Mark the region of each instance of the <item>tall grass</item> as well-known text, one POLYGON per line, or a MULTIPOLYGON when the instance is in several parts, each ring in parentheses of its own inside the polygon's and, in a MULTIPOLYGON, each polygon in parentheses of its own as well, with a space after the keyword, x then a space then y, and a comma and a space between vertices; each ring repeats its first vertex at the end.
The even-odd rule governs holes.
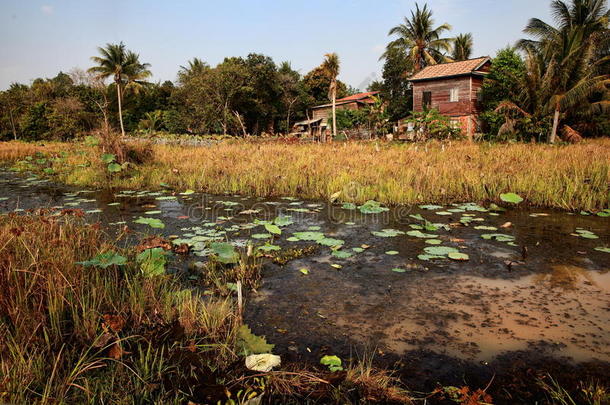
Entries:
MULTIPOLYGON (((295 196, 314 199, 328 199, 330 195, 340 191, 342 201, 361 202, 372 199, 388 204, 444 203, 460 201, 498 201, 501 193, 514 192, 523 196, 529 204, 544 207, 593 210, 607 207, 609 199, 610 167, 610 139, 598 139, 575 145, 555 146, 540 144, 500 144, 457 142, 414 144, 367 143, 357 142, 326 144, 288 144, 277 142, 266 143, 242 141, 224 142, 208 147, 154 145, 154 160, 139 166, 128 174, 118 175, 108 184, 100 174, 103 167, 98 164, 98 150, 66 143, 63 148, 56 144, 48 149, 55 153, 58 148, 72 152, 65 162, 53 163, 61 181, 82 186, 111 186, 127 188, 156 188, 162 182, 179 189, 191 189, 213 193, 238 193, 255 196, 295 196)), ((26 144, 9 142, 0 145, 0 162, 13 162, 34 149, 26 144)))
POLYGON ((182 289, 170 276, 147 278, 132 264, 104 268, 85 267, 77 263, 105 251, 118 249, 108 242, 98 227, 86 225, 74 217, 26 216, 0 215, 0 383, 0 402, 17 403, 115 403, 160 401, 169 403, 184 397, 180 392, 188 378, 183 366, 190 372, 209 373, 210 368, 223 369, 236 359, 233 349, 238 322, 233 303, 223 299, 202 298, 197 293, 182 289), (184 360, 194 354, 199 360, 195 363, 184 360))

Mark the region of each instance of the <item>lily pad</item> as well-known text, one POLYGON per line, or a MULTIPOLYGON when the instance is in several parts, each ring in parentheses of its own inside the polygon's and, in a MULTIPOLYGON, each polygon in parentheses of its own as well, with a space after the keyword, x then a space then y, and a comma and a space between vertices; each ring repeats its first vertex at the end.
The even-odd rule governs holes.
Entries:
POLYGON ((333 256, 340 259, 345 259, 349 258, 353 256, 353 253, 352 253, 345 251, 340 250, 336 250, 331 253, 332 257, 333 256))
POLYGON ((393 268, 392 271, 398 273, 405 273, 406 271, 405 269, 399 268, 393 268))
POLYGON ((222 263, 228 264, 237 262, 239 258, 239 254, 231 244, 224 242, 215 242, 210 244, 210 248, 217 257, 218 261, 222 263))
POLYGON ((90 260, 81 262, 77 262, 77 264, 80 264, 86 267, 97 267, 105 269, 111 266, 121 266, 126 264, 127 260, 124 256, 120 255, 113 251, 109 251, 107 252, 101 253, 96 256, 90 260))
POLYGON ((321 358, 320 363, 321 364, 327 366, 331 372, 342 371, 343 369, 342 365, 342 361, 338 356, 332 355, 326 355, 321 358))
POLYGON ((505 202, 516 204, 522 203, 523 199, 523 198, 517 194, 515 193, 506 193, 500 195, 500 199, 505 202))
POLYGON ((375 231, 371 232, 374 236, 386 238, 394 237, 405 234, 405 232, 393 229, 384 229, 381 231, 375 231))
POLYGON ((165 228, 165 224, 160 220, 156 218, 150 218, 140 217, 134 221, 134 223, 143 224, 150 226, 152 228, 161 229, 165 228))
POLYGON ((383 212, 389 211, 389 208, 384 207, 383 208, 379 202, 373 200, 369 200, 362 205, 358 207, 361 213, 366 214, 377 214, 383 212))
POLYGON ((439 245, 443 242, 441 240, 437 239, 429 239, 425 240, 425 243, 431 245, 439 245))
POLYGON ((594 249, 594 250, 605 253, 610 253, 610 247, 598 247, 594 249))
POLYGON ((385 254, 388 255, 397 255, 400 253, 397 251, 393 251, 394 250, 390 251, 386 251, 385 254))
POLYGON ((429 234, 423 233, 420 231, 418 230, 415 230, 407 232, 407 235, 413 237, 425 239, 433 239, 437 237, 437 236, 433 234, 429 234))
POLYGON ((302 268, 298 270, 302 273, 302 274, 307 275, 309 274, 309 270, 306 268, 302 268))
POLYGON ((325 238, 324 234, 320 232, 313 232, 309 231, 307 232, 296 232, 292 235, 302 241, 317 241, 325 238))
POLYGON ((452 247, 442 246, 432 246, 428 247, 424 248, 425 253, 430 254, 428 255, 443 256, 447 255, 450 253, 455 253, 459 252, 458 249, 452 247))
POLYGON ((341 246, 345 243, 343 240, 331 238, 324 238, 317 241, 317 243, 321 245, 330 247, 341 246))
POLYGON ((465 261, 469 260, 469 256, 467 254, 459 252, 451 252, 447 255, 450 259, 458 261, 465 261))

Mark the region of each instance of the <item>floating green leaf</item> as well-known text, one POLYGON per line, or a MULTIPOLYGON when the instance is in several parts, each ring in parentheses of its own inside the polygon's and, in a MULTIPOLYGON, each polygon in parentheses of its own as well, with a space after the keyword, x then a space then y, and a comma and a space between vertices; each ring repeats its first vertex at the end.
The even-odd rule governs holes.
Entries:
POLYGON ((239 255, 234 246, 228 243, 224 242, 214 242, 210 244, 210 248, 217 258, 219 262, 227 264, 235 263, 239 260, 239 255))
POLYGON ((333 256, 340 259, 345 259, 349 258, 353 256, 353 253, 352 253, 345 251, 340 250, 336 250, 331 253, 332 257, 333 256))
POLYGON ((469 256, 466 254, 459 252, 451 252, 447 255, 450 259, 458 261, 465 261, 469 260, 469 256))
POLYGON ((324 234, 320 232, 296 232, 292 235, 302 241, 317 241, 325 238, 324 234))
POLYGON ((405 234, 405 232, 393 229, 384 229, 381 231, 375 231, 371 232, 374 236, 386 238, 394 237, 405 234))
POLYGON ((362 205, 358 207, 361 213, 366 214, 377 214, 383 212, 389 211, 389 209, 385 207, 382 207, 380 203, 376 201, 372 200, 369 200, 362 205))
POLYGON ((418 238, 429 239, 433 239, 437 237, 437 236, 433 234, 428 234, 420 232, 422 231, 417 230, 413 230, 406 233, 409 236, 418 238))
POLYGON ((523 199, 523 198, 517 194, 513 193, 506 193, 500 195, 500 199, 505 202, 516 204, 522 203, 523 199))
POLYGON ((143 224, 150 226, 152 228, 161 229, 165 228, 165 224, 160 220, 156 218, 152 218, 140 217, 138 219, 134 220, 134 223, 143 224))
POLYGON ((293 222, 292 217, 288 216, 279 216, 275 218, 273 222, 274 224, 280 227, 291 225, 293 222))
POLYGON ((77 262, 77 264, 80 264, 86 267, 97 267, 105 269, 111 266, 121 266, 127 264, 127 259, 113 251, 109 251, 97 255, 93 259, 86 261, 81 262, 77 262))
POLYGON ((333 355, 326 355, 321 358, 320 363, 323 365, 328 366, 329 370, 332 372, 341 371, 343 370, 342 363, 341 359, 337 356, 333 355))
POLYGON ((594 249, 594 250, 605 253, 610 253, 610 247, 598 247, 594 249))
POLYGON ((332 247, 341 246, 345 243, 343 240, 331 238, 322 238, 324 239, 317 240, 317 243, 324 246, 332 247))
POLYGON ((385 254, 388 255, 398 255, 399 253, 400 252, 396 251, 390 250, 392 251, 386 251, 385 254))
POLYGON ((343 209, 352 210, 354 210, 358 207, 353 203, 344 203, 342 206, 343 209))
POLYGON ((392 271, 398 273, 405 273, 406 271, 405 269, 399 268, 393 268, 392 271))
POLYGON ((426 254, 437 256, 444 256, 449 254, 450 253, 455 253, 459 252, 458 249, 452 247, 442 246, 431 246, 429 247, 425 247, 424 250, 426 254))
POLYGON ((302 274, 307 275, 309 274, 309 270, 306 268, 302 268, 298 270, 302 273, 302 274))

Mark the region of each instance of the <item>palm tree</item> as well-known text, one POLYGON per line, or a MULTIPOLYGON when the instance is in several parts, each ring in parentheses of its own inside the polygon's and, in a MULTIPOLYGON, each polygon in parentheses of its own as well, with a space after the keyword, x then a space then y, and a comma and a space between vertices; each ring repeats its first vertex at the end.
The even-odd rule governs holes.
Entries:
POLYGON ((464 34, 460 34, 454 39, 453 44, 452 59, 455 61, 463 61, 468 59, 471 57, 473 45, 473 37, 471 33, 464 34))
POLYGON ((590 111, 607 109, 607 101, 590 103, 588 99, 595 92, 607 92, 607 87, 610 83, 610 76, 599 67, 608 62, 607 57, 599 57, 603 45, 610 33, 608 29, 610 14, 606 0, 573 0, 570 4, 560 0, 555 0, 550 4, 556 27, 536 18, 530 20, 524 31, 534 38, 520 40, 517 45, 526 51, 529 59, 534 60, 541 66, 544 73, 539 92, 547 95, 542 100, 546 112, 553 115, 553 125, 548 139, 551 144, 555 141, 562 115, 577 106, 590 111))
POLYGON ((201 74, 211 67, 205 62, 201 59, 196 57, 188 62, 187 66, 180 66, 180 69, 178 73, 178 80, 183 83, 192 77, 201 74))
MULTIPOLYGON (((329 91, 328 96, 332 103, 332 111, 333 133, 333 137, 336 137, 336 106, 337 84, 337 77, 339 73, 340 65, 339 56, 335 53, 330 53, 325 55, 325 59, 321 66, 324 73, 330 80, 329 91)), ((326 141, 325 135, 321 141, 326 141)))
POLYGON ((389 50, 396 47, 403 49, 412 61, 416 73, 427 66, 449 61, 445 54, 451 51, 451 39, 442 37, 443 33, 450 30, 451 26, 446 23, 434 28, 434 21, 432 17, 432 11, 428 9, 427 3, 421 9, 416 2, 416 10, 411 12, 411 18, 404 17, 404 23, 394 27, 389 32, 389 36, 395 36, 399 37, 388 44, 386 53, 381 57, 384 58, 389 50))
POLYGON ((98 50, 101 56, 95 56, 91 58, 97 65, 89 69, 89 71, 95 73, 99 79, 103 80, 112 77, 117 90, 117 96, 119 117, 122 135, 125 136, 122 113, 122 98, 125 90, 130 89, 137 91, 141 85, 145 83, 144 80, 152 75, 148 68, 151 65, 139 62, 139 55, 126 49, 125 45, 122 42, 118 44, 107 44, 105 48, 99 47, 98 50))

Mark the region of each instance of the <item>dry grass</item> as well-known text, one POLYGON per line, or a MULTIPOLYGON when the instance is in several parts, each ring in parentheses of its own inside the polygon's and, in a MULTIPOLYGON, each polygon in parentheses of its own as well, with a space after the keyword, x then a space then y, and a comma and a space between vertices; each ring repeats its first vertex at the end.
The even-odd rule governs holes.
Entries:
POLYGON ((209 374, 210 366, 220 370, 230 365, 236 358, 234 348, 239 319, 232 300, 205 298, 181 287, 171 276, 146 277, 133 262, 133 256, 111 244, 96 225, 87 225, 78 218, 67 216, 30 215, 22 216, 12 214, 0 216, 0 377, 0 402, 15 403, 106 403, 149 402, 170 403, 177 398, 186 398, 180 392, 189 377, 186 373, 209 374), (105 268, 85 267, 77 263, 109 250, 118 252, 130 259, 126 265, 105 268), (193 365, 187 360, 194 355, 197 360, 193 365), (173 385, 163 385, 167 381, 172 381, 173 385))
MULTIPOLYGON (((99 153, 95 149, 65 144, 63 150, 73 152, 63 165, 58 163, 56 168, 62 181, 83 186, 114 186, 133 189, 159 187, 159 183, 166 183, 180 190, 188 188, 213 193, 237 193, 255 196, 292 196, 324 200, 341 190, 340 200, 358 202, 374 199, 387 204, 447 203, 461 201, 498 201, 501 193, 514 192, 523 196, 529 204, 544 207, 593 210, 608 207, 610 176, 610 139, 588 140, 576 145, 553 146, 541 144, 497 144, 458 142, 414 144, 365 143, 359 142, 327 144, 288 144, 277 142, 264 143, 241 141, 225 142, 208 147, 154 146, 154 160, 140 166, 128 176, 117 176, 108 185, 100 174, 98 163, 83 168, 76 165, 97 161, 99 153)), ((0 143, 0 161, 13 161, 38 149, 23 143, 0 143)), ((49 147, 49 152, 56 152, 61 146, 56 144, 49 147)))

